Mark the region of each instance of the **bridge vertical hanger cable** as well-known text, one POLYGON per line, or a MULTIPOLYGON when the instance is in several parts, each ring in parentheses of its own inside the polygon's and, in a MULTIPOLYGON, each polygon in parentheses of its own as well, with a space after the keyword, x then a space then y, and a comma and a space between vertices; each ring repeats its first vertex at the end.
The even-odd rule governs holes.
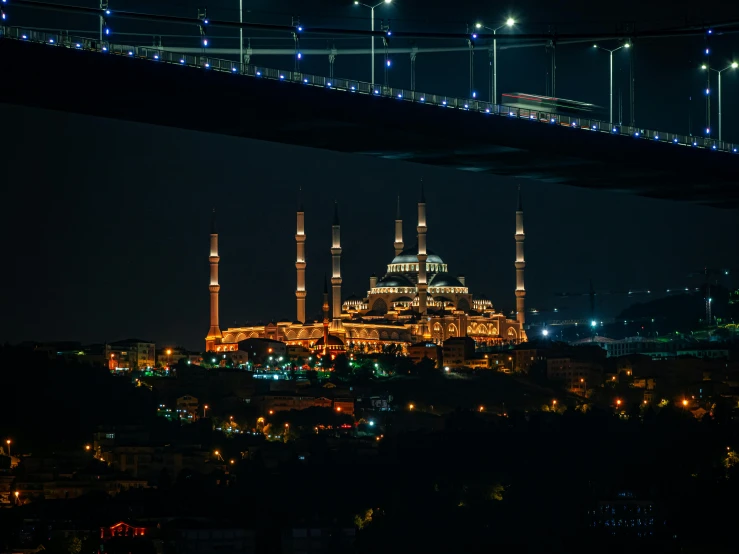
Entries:
POLYGON ((417 47, 414 46, 410 54, 411 68, 411 90, 415 92, 415 66, 417 51, 417 47))
MULTIPOLYGON (((635 128, 635 81, 634 58, 633 37, 628 40, 633 45, 629 52, 630 58, 630 125, 635 128)), ((631 32, 635 32, 635 23, 631 22, 631 32)))
MULTIPOLYGON (((469 81, 470 79, 469 88, 469 98, 473 98, 475 96, 474 89, 474 43, 473 39, 477 36, 473 34, 468 37, 467 41, 469 49, 469 81)), ((467 33, 470 34, 469 24, 467 27, 467 33)))

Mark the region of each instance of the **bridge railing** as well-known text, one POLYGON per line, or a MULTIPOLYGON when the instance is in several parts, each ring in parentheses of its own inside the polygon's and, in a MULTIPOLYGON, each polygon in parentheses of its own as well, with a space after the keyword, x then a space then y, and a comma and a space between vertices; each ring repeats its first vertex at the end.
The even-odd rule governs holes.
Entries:
POLYGON ((445 108, 457 109, 551 125, 556 125, 592 132, 606 133, 638 139, 734 153, 738 153, 739 145, 706 137, 691 136, 617 124, 597 119, 559 114, 494 104, 475 99, 461 98, 392 87, 344 78, 319 76, 296 71, 286 71, 207 56, 207 48, 203 48, 203 55, 183 54, 153 47, 118 44, 85 37, 71 37, 65 31, 47 32, 0 25, 0 37, 96 52, 107 55, 125 56, 160 63, 167 63, 214 71, 234 73, 256 78, 284 81, 309 86, 316 86, 332 90, 369 95, 445 108))

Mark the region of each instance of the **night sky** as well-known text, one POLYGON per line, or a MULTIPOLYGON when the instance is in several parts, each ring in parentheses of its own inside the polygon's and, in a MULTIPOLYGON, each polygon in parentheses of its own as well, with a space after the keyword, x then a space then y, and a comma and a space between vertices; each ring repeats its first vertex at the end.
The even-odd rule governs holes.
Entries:
MULTIPOLYGON (((453 273, 464 274, 473 293, 486 293, 500 311, 513 309, 515 180, 208 134, 4 105, 0 105, 0 119, 4 126, 2 180, 5 184, 1 222, 6 262, 0 276, 0 341, 71 340, 102 342, 133 336, 200 349, 208 327, 208 233, 211 207, 218 211, 220 239, 221 326, 295 317, 295 213, 298 186, 303 186, 306 215, 308 314, 319 314, 323 275, 330 270, 330 225, 334 199, 341 204, 344 294, 366 294, 370 274, 382 275, 393 256, 393 225, 396 195, 401 194, 406 246, 415 243, 415 209, 421 177, 426 185, 430 248, 441 255, 453 273)), ((738 219, 735 212, 522 180, 525 210, 527 307, 581 309, 586 304, 555 298, 557 291, 586 291, 591 277, 597 289, 665 288, 700 284, 686 275, 703 267, 737 267, 738 219)), ((637 73, 637 122, 687 132, 687 115, 676 110, 692 91, 699 93, 703 78, 694 69, 700 62, 701 39, 645 44, 636 65, 652 62, 648 72, 637 73)), ((615 22, 634 19, 648 26, 678 24, 681 15, 723 18, 739 13, 736 7, 710 13, 703 4, 651 3, 645 12, 635 0, 607 7, 593 2, 542 3, 521 2, 509 11, 538 31, 553 20, 563 32, 613 28, 615 22)), ((558 54, 558 95, 607 105, 607 54, 595 60, 591 48, 558 54)), ((543 93, 545 55, 540 50, 499 55, 499 89, 543 93)), ((433 3, 400 2, 391 8, 401 23, 420 27, 423 13, 431 26, 441 27, 446 13, 449 25, 499 16, 484 13, 471 2, 456 3, 453 17, 433 3)), ((418 65, 418 89, 463 94, 468 82, 466 55, 447 64, 418 65)), ((725 78, 724 135, 739 141, 739 109, 736 105, 739 81, 734 75, 725 78)), ((340 2, 313 2, 319 23, 365 25, 363 20, 331 19, 358 15, 340 2)), ((290 23, 291 2, 246 2, 254 11, 252 18, 290 23)), ((730 60, 739 48, 739 34, 714 39, 714 56, 730 60)), ((337 62, 336 74, 366 78, 366 62, 348 58, 337 62)), ((208 7, 211 18, 232 16, 222 1, 208 7)), ((194 15, 195 4, 177 2, 171 13, 194 15)), ((125 9, 154 9, 134 2, 115 3, 125 9)), ((603 315, 612 315, 626 301, 616 299, 603 315)), ((694 118, 704 117, 702 97, 694 107, 694 118)), ((299 2, 303 22, 310 19, 305 2, 299 2)), ((292 63, 275 57, 272 65, 292 63)), ((486 59, 478 70, 487 76, 486 59)))

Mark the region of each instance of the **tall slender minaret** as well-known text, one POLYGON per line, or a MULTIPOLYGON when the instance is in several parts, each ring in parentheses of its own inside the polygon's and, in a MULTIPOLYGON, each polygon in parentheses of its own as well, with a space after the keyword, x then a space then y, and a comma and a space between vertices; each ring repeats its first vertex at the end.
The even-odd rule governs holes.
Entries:
POLYGON ((418 288, 419 303, 420 329, 422 336, 427 336, 426 314, 427 312, 427 281, 426 262, 427 258, 426 241, 426 208, 423 181, 421 181, 421 196, 418 205, 418 223, 417 227, 418 249, 418 254, 417 256, 419 265, 418 282, 417 288, 418 288))
POLYGON ((296 290, 297 314, 296 319, 302 323, 306 323, 306 303, 305 270, 306 266, 305 253, 305 243, 306 239, 304 223, 304 210, 302 200, 302 186, 299 192, 299 197, 297 215, 297 226, 295 238, 297 249, 296 263, 295 265, 297 273, 297 285, 296 290))
POLYGON ((208 334, 206 338, 206 351, 215 351, 215 346, 222 337, 221 331, 219 327, 219 292, 220 288, 218 276, 218 266, 219 262, 218 247, 218 234, 216 228, 216 220, 215 209, 213 209, 211 222, 210 241, 210 254, 209 258, 210 266, 210 282, 209 286, 210 296, 210 326, 208 334))
POLYGON ((334 210, 334 217, 332 225, 332 246, 331 250, 332 260, 332 276, 331 280, 332 286, 332 304, 333 318, 331 326, 332 331, 337 332, 341 331, 343 328, 341 317, 341 310, 342 306, 341 295, 341 286, 342 282, 340 265, 341 255, 340 226, 338 208, 338 203, 335 201, 334 210))
POLYGON ((397 256, 403 251, 404 245, 402 235, 403 234, 401 213, 400 208, 400 200, 399 195, 397 201, 397 206, 395 224, 395 243, 394 241, 395 255, 397 256))
POLYGON ((323 311, 324 315, 323 322, 324 356, 328 356, 329 330, 329 303, 328 292, 327 279, 324 274, 324 284, 323 307, 323 311))
POLYGON ((524 249, 524 241, 525 237, 523 219, 523 212, 520 187, 519 184, 518 191, 518 201, 516 213, 516 230, 515 234, 516 250, 516 259, 515 263, 516 273, 516 288, 515 292, 516 298, 516 304, 517 320, 523 328, 525 321, 525 299, 526 293, 524 283, 524 270, 525 266, 524 249))

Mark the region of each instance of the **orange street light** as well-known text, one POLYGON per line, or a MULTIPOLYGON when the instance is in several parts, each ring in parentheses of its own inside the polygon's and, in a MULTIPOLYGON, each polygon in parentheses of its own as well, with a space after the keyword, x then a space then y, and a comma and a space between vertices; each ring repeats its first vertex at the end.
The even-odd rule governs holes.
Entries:
POLYGON ((684 407, 688 406, 688 401, 687 399, 683 399, 682 404, 684 407))
POLYGON ((555 398, 552 402, 552 405, 555 406, 557 405, 557 401, 555 398))
POLYGON ((274 413, 274 411, 273 410, 269 410, 269 415, 273 415, 274 413))
POLYGON ((412 411, 415 407, 415 405, 411 403, 410 405, 409 403, 409 410, 411 410, 412 411))
POLYGON ((480 406, 479 408, 479 412, 483 412, 484 410, 484 406, 480 406))
POLYGON ((231 465, 235 464, 235 460, 231 459, 230 462, 230 464, 233 464, 231 465))
POLYGON ((172 354, 172 350, 170 349, 168 349, 167 348, 166 353, 168 356, 172 354))
POLYGON ((289 428, 289 423, 285 423, 285 427, 288 428, 289 428))
POLYGON ((619 406, 621 405, 622 401, 619 399, 616 400, 616 405, 619 406))
POLYGON ((215 456, 220 456, 220 452, 217 450, 214 451, 215 456))
POLYGON ((85 450, 88 451, 92 448, 91 447, 90 445, 85 445, 85 450))
POLYGON ((341 412, 342 408, 339 406, 337 406, 336 409, 337 412, 341 412))

